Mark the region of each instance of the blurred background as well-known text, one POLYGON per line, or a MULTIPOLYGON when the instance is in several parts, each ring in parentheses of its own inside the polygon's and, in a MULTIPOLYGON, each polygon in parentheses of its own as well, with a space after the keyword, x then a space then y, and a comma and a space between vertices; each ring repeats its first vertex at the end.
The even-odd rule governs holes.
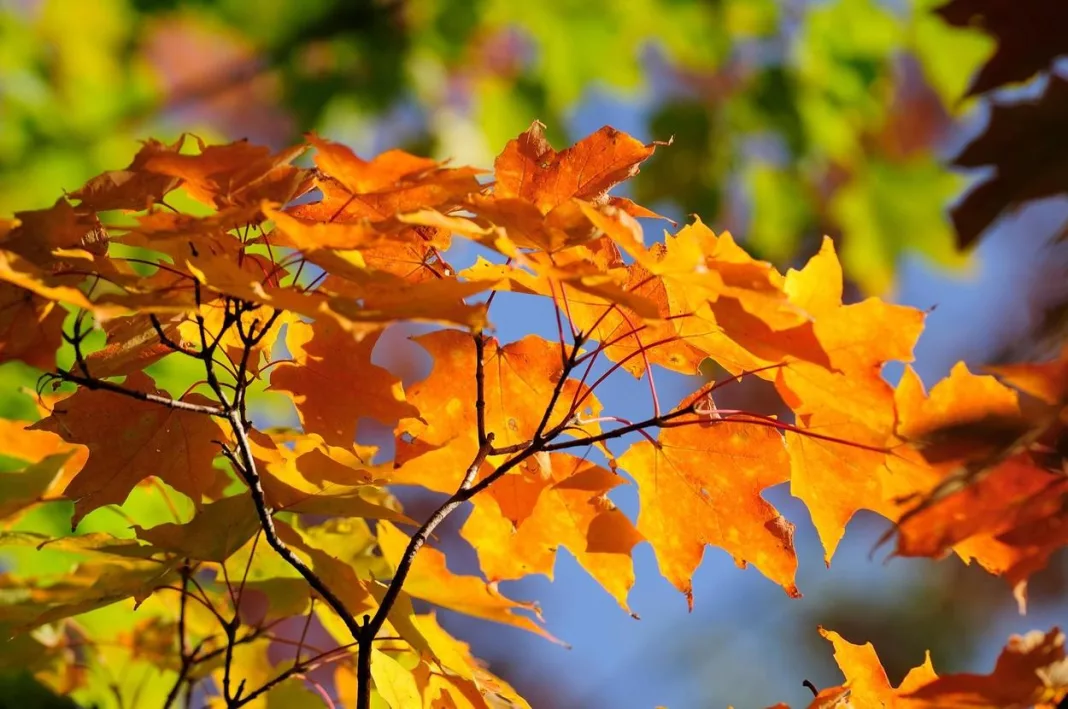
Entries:
MULTIPOLYGON (((1051 59, 1066 51, 1063 27, 1040 0, 1015 3, 1016 26, 978 1, 956 0, 937 14, 944 0, 536 0, 216 0, 0 0, 0 215, 47 206, 100 171, 126 166, 143 138, 170 140, 187 130, 210 142, 244 138, 281 148, 313 129, 369 157, 391 146, 487 168, 506 141, 540 118, 558 149, 607 123, 647 141, 673 138, 626 188, 632 199, 682 222, 695 213, 717 231, 729 230, 755 255, 785 268, 805 262, 827 233, 834 238, 846 270, 849 300, 876 295, 931 311, 914 366, 929 386, 961 358, 972 366, 1040 357, 1059 341, 1068 316, 1065 247, 1068 95, 1056 63, 1032 61, 1036 46, 1051 59), (961 199, 978 180, 982 199, 961 199)), ((1028 615, 1020 617, 1008 585, 960 562, 894 559, 872 547, 887 524, 873 516, 857 516, 829 568, 804 509, 784 488, 766 494, 796 525, 801 600, 790 599, 755 570, 739 571, 725 553, 710 548, 694 582, 695 610, 658 575, 651 549, 639 546, 632 620, 562 550, 553 583, 541 577, 503 585, 511 596, 541 601, 550 631, 573 646, 568 650, 506 628, 440 612, 444 623, 537 707, 762 707, 781 701, 803 706, 809 696, 802 679, 823 687, 841 682, 818 624, 838 631, 854 643, 873 642, 894 684, 930 650, 938 671, 989 671, 1008 634, 1068 621, 1065 555, 1032 580, 1028 615)), ((494 308, 498 337, 507 342, 535 328, 552 337, 550 309, 505 297, 494 308)), ((425 376, 429 364, 398 328, 375 355, 410 382, 425 376)), ((458 538, 459 514, 442 540, 457 571, 477 573, 475 554, 458 538)), ((619 416, 648 408, 631 380, 600 397, 619 416)), ((0 368, 5 387, 34 381, 35 372, 14 362, 0 368)), ((663 376, 661 401, 694 389, 694 381, 663 376)), ((5 394, 2 414, 29 416, 30 398, 5 394)), ((761 410, 763 389, 742 387, 734 404, 761 410)), ((434 501, 403 491, 409 513, 419 519, 434 501)), ((637 510, 633 488, 612 496, 631 515, 637 510)), ((277 423, 293 413, 274 410, 261 415, 277 423)), ((647 224, 647 240, 660 239, 662 225, 647 224)), ((462 268, 472 255, 460 251, 449 256, 462 268)))

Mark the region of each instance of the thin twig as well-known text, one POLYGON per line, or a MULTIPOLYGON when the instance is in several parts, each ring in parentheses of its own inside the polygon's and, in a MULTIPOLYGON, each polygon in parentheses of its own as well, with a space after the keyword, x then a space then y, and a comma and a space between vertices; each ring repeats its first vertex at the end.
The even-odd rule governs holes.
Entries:
POLYGON ((343 658, 347 652, 357 644, 351 643, 313 657, 289 668, 273 678, 259 688, 250 692, 239 700, 232 704, 232 709, 236 709, 253 701, 291 677, 302 674, 323 664, 336 661, 343 658))
POLYGON ((167 335, 158 316, 150 313, 149 318, 158 338, 162 344, 173 351, 181 353, 192 358, 200 359, 200 353, 185 347, 167 335))
POLYGON ((219 417, 226 417, 226 412, 222 408, 206 405, 196 404, 154 394, 129 389, 109 381, 80 376, 62 369, 58 369, 55 373, 46 376, 80 385, 87 389, 108 391, 142 401, 161 405, 171 409, 219 417))
POLYGON ((180 655, 180 666, 179 673, 167 696, 163 705, 164 709, 168 709, 177 697, 193 663, 193 653, 190 653, 187 645, 186 628, 186 615, 187 601, 189 597, 189 579, 191 575, 189 560, 185 559, 180 570, 182 581, 177 632, 180 655))
POLYGON ((307 617, 304 624, 299 640, 296 651, 296 657, 295 661, 298 665, 301 661, 301 655, 314 612, 315 597, 313 595, 310 600, 310 605, 307 617))

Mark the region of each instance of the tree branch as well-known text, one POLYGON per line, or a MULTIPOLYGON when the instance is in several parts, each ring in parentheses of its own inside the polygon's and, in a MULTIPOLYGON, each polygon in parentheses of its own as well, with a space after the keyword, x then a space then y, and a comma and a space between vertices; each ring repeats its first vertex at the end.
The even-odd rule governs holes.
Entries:
POLYGON ((246 695, 232 705, 232 709, 236 709, 253 701, 291 677, 301 674, 327 662, 332 662, 342 658, 346 652, 354 647, 357 643, 351 643, 320 654, 294 665, 273 678, 259 688, 246 695))
MULTIPOLYGON (((418 552, 437 527, 460 505, 473 495, 475 477, 492 448, 493 434, 489 433, 486 440, 467 469, 458 490, 429 517, 411 538, 378 607, 374 617, 365 616, 362 631, 359 637, 357 676, 358 691, 357 709, 370 709, 371 661, 371 645, 385 621, 401 590, 418 552)), ((495 481, 536 451, 532 446, 528 451, 521 453, 501 466, 482 482, 495 481)))
POLYGON ((188 588, 191 571, 187 558, 180 569, 182 581, 177 632, 180 655, 180 666, 179 673, 163 704, 164 709, 168 709, 177 697, 180 690, 188 675, 190 669, 194 663, 193 653, 188 652, 186 632, 186 610, 189 593, 188 588))
POLYGON ((361 629, 355 618, 340 599, 323 582, 278 536, 256 467, 247 433, 243 427, 239 412, 230 409, 227 416, 238 444, 241 461, 238 471, 248 486, 266 541, 290 566, 294 568, 340 617, 356 641, 360 638, 361 629))
POLYGON ((144 402, 153 403, 172 409, 219 417, 226 417, 226 411, 222 408, 192 403, 126 388, 118 384, 109 381, 77 375, 62 369, 57 369, 56 373, 51 373, 46 376, 63 381, 71 382, 92 390, 100 390, 112 392, 144 402))

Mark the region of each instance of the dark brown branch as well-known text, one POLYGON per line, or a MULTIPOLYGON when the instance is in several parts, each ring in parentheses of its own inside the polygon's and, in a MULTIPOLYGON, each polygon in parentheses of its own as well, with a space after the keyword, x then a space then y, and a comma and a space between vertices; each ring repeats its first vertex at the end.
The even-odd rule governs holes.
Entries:
MULTIPOLYGON (((243 376, 236 382, 234 401, 230 401, 223 388, 215 371, 214 353, 228 328, 240 323, 243 304, 228 298, 221 328, 210 340, 204 319, 198 312, 196 316, 201 342, 200 357, 203 361, 207 383, 222 406, 222 412, 229 423, 237 444, 237 454, 224 445, 222 450, 249 489, 264 537, 268 543, 290 566, 294 568, 339 616, 355 640, 359 641, 361 628, 344 604, 302 560, 279 538, 258 472, 248 436, 248 431, 241 407, 247 386, 243 376)), ((234 620, 224 626, 227 635, 226 660, 223 689, 228 706, 240 706, 267 690, 262 687, 241 698, 244 682, 231 695, 229 672, 239 619, 236 603, 234 620)), ((239 324, 239 331, 246 351, 243 364, 247 366, 247 351, 263 340, 281 313, 276 311, 257 333, 254 326, 246 333, 239 324)), ((200 300, 199 287, 196 300, 200 300)))
MULTIPOLYGON (((486 433, 456 492, 429 517, 411 538, 374 616, 364 616, 364 623, 360 635, 357 662, 357 709, 370 709, 371 661, 371 646, 378 632, 384 624, 393 605, 398 597, 417 554, 438 526, 458 507, 479 492, 490 486, 526 459, 543 449, 545 441, 555 436, 567 426, 567 419, 546 434, 545 430, 577 358, 585 337, 581 334, 576 334, 571 352, 563 364, 562 370, 538 427, 531 441, 518 451, 516 456, 507 461, 479 483, 475 483, 478 472, 488 456, 497 452, 493 445, 494 436, 492 432, 486 433)), ((478 403, 483 400, 484 370, 483 351, 476 336, 476 385, 477 389, 476 412, 480 413, 478 403)))
POLYGON ((235 612, 233 619, 224 626, 226 637, 223 683, 222 681, 223 696, 228 707, 232 707, 237 698, 231 691, 231 673, 233 658, 233 654, 236 643, 236 635, 239 624, 239 615, 235 612))
MULTIPOLYGON (((460 505, 472 497, 476 488, 473 484, 478 472, 492 448, 493 434, 490 433, 470 464, 457 491, 431 515, 413 535, 398 565, 374 616, 364 616, 364 624, 359 639, 357 678, 358 690, 357 709, 370 709, 370 662, 371 646, 378 632, 386 621, 388 614, 400 593, 416 555, 438 526, 460 505)), ((487 487, 536 451, 533 446, 502 465, 483 481, 487 487)))
POLYGON ((223 408, 191 403, 158 395, 129 389, 109 381, 81 376, 58 368, 56 373, 47 375, 59 380, 71 382, 92 390, 99 390, 108 391, 142 401, 161 405, 172 409, 213 416, 226 417, 226 412, 223 408))
MULTIPOLYGON (((580 349, 585 340, 583 333, 575 336, 573 347, 564 364, 556 383, 552 394, 537 428, 532 440, 532 444, 541 441, 546 428, 562 392, 566 382, 575 366, 580 349)), ((562 423, 566 424, 571 412, 562 423)), ((550 438, 554 435, 550 434, 550 438)))
POLYGON ((188 675, 190 669, 193 665, 195 652, 190 652, 187 644, 186 627, 186 611, 189 594, 189 579, 191 572, 188 559, 185 559, 180 570, 182 581, 177 632, 180 655, 180 666, 179 673, 166 698, 163 707, 167 709, 172 705, 188 675))
POLYGON ((162 324, 159 319, 155 314, 150 314, 149 318, 158 338, 163 345, 175 352, 178 352, 190 357, 200 359, 200 353, 190 349, 186 348, 179 343, 168 336, 164 330, 162 324))
POLYGON ((355 640, 359 639, 361 629, 354 616, 348 610, 343 603, 304 562, 295 555, 278 536, 256 467, 247 433, 240 418, 239 412, 232 410, 228 412, 228 419, 238 444, 241 461, 238 472, 249 487, 264 536, 268 543, 289 565, 293 567, 340 617, 355 640))

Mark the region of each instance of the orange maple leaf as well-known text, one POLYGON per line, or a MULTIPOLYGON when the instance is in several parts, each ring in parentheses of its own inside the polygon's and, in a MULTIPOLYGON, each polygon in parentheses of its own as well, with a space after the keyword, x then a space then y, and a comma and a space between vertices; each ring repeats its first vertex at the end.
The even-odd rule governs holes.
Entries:
POLYGON ((660 432, 655 443, 647 440, 634 443, 617 462, 638 483, 640 506, 637 529, 653 546, 662 574, 685 594, 692 609, 692 576, 701 561, 707 543, 728 551, 741 566, 751 563, 795 598, 800 595, 794 583, 797 564, 793 543, 793 525, 760 496, 765 489, 788 480, 789 461, 781 434, 773 427, 711 418, 707 415, 695 414, 660 432))
MULTIPOLYGON (((478 449, 476 412, 469 392, 475 381, 475 346, 471 336, 457 331, 444 330, 412 338, 432 355, 436 363, 428 378, 408 388, 407 400, 420 411, 421 420, 405 419, 398 425, 395 482, 420 485, 436 491, 453 492, 478 449)), ((485 430, 495 435, 495 445, 503 447, 528 442, 539 426, 562 372, 562 358, 560 345, 532 335, 517 342, 501 346, 492 337, 487 340, 485 351, 485 430)), ((571 403, 589 391, 570 378, 562 387, 562 392, 546 423, 547 429, 560 424, 570 415, 571 403)), ((600 403, 590 394, 580 408, 594 418, 600 410, 600 403)), ((590 434, 600 432, 597 423, 576 423, 573 430, 590 434)), ((491 456, 481 467, 482 474, 488 474, 498 456, 491 456)))
POLYGON ((634 581, 631 551, 643 538, 629 520, 606 496, 609 490, 626 482, 622 477, 587 461, 563 454, 551 454, 548 475, 533 474, 522 469, 506 476, 475 500, 474 510, 462 529, 462 535, 477 552, 482 572, 492 581, 517 579, 532 574, 543 574, 552 580, 557 547, 566 547, 576 559, 628 612, 627 595, 634 581))
POLYGON ((543 214, 574 198, 596 202, 603 201, 609 189, 638 173, 638 165, 655 152, 655 145, 645 145, 626 134, 606 126, 563 151, 555 151, 545 137, 545 125, 536 120, 523 134, 509 142, 495 162, 495 176, 494 195, 498 198, 518 198, 535 204, 543 214))
MULTIPOLYGON (((211 464, 220 451, 217 441, 225 440, 225 434, 213 418, 201 414, 172 409, 153 403, 134 400, 107 391, 81 390, 58 404, 52 415, 28 428, 56 433, 68 442, 86 446, 90 452, 87 462, 65 489, 64 495, 74 501, 72 528, 88 513, 104 505, 123 502, 136 485, 150 476, 157 477, 192 499, 199 508, 203 497, 218 497, 229 482, 227 476, 211 464)), ((147 375, 139 372, 128 376, 123 385, 132 390, 162 395, 147 375)), ((186 399, 193 403, 212 404, 205 397, 191 395, 186 399)))
POLYGON ((359 418, 369 417, 391 427, 404 418, 418 418, 419 411, 407 402, 400 380, 383 368, 372 363, 372 355, 381 333, 372 333, 358 340, 334 323, 324 319, 314 325, 298 322, 291 322, 287 328, 286 343, 294 362, 280 364, 272 371, 270 389, 287 393, 294 401, 305 432, 319 434, 328 445, 350 446, 355 439, 359 418))

